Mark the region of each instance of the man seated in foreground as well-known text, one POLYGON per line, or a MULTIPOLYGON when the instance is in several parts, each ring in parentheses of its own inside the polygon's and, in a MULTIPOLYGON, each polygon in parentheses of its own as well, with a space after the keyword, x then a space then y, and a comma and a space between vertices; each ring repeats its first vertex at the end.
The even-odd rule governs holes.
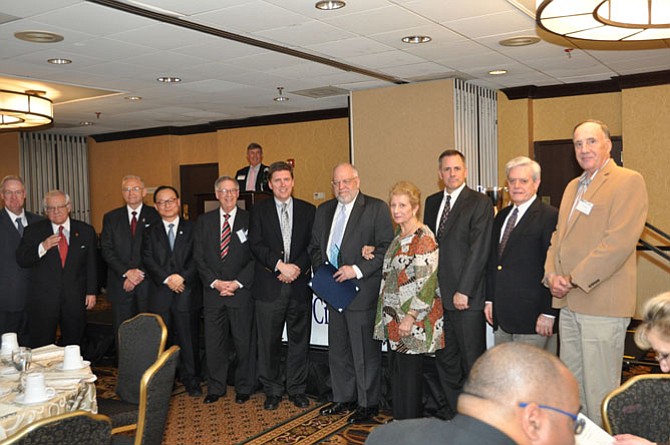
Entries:
POLYGON ((583 427, 583 421, 576 419, 580 406, 578 388, 575 378, 556 356, 533 346, 519 343, 506 343, 490 349, 475 362, 458 400, 456 416, 449 422, 433 418, 415 419, 393 422, 375 429, 365 443, 371 445, 438 443, 453 445, 470 444, 571 445, 575 443, 575 436, 583 427))

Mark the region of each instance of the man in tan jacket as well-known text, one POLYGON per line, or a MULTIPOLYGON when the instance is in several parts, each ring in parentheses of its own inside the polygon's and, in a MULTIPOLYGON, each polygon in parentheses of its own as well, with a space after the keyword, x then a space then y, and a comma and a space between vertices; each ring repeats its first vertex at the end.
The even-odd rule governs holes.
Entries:
POLYGON ((648 202, 644 180, 639 173, 617 166, 610 157, 611 143, 609 129, 601 121, 589 120, 576 125, 573 135, 576 159, 585 172, 567 185, 560 207, 557 228, 553 235, 546 259, 544 283, 549 287, 554 298, 554 307, 561 308, 559 325, 560 343, 560 357, 576 377, 580 385, 581 402, 586 414, 597 423, 601 423, 600 407, 604 396, 619 385, 626 328, 635 310, 636 300, 636 245, 643 229, 647 214, 648 202))

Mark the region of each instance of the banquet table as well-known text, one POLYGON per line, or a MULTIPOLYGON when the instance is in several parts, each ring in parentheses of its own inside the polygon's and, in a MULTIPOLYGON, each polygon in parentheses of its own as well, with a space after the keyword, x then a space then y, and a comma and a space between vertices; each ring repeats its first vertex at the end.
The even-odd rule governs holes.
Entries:
POLYGON ((94 383, 96 378, 88 364, 83 369, 64 371, 59 369, 63 362, 64 348, 52 345, 33 349, 33 357, 28 373, 39 372, 44 373, 46 386, 56 389, 54 397, 44 402, 29 404, 22 404, 15 400, 19 394, 20 380, 18 372, 7 366, 0 366, 0 441, 12 435, 22 428, 40 419, 78 410, 85 410, 97 414, 96 388, 94 383))

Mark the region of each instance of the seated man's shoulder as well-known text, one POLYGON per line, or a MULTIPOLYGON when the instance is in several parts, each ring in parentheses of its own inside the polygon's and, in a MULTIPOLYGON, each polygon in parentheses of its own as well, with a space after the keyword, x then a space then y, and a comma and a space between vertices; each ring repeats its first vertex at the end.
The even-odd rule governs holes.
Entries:
POLYGON ((397 421, 375 428, 368 437, 365 443, 367 445, 396 445, 422 443, 439 443, 444 441, 445 435, 449 430, 450 422, 445 421, 433 418, 423 418, 419 419, 412 419, 397 421))

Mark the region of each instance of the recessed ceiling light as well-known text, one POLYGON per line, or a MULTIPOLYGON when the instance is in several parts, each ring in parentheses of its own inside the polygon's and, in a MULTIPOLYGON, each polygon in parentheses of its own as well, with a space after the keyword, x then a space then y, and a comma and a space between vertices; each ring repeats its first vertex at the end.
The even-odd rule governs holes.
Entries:
POLYGON ((58 34, 53 33, 45 31, 25 31, 21 32, 14 33, 15 38, 22 40, 35 43, 52 43, 61 41, 65 38, 58 34))
POLYGON ((430 42, 432 39, 430 36, 416 35, 412 36, 407 36, 402 38, 401 40, 405 43, 414 44, 418 44, 430 42))
POLYGON ((525 46, 534 44, 539 42, 540 38, 536 36, 518 36, 509 38, 499 41, 499 44, 503 46, 513 47, 518 46, 525 46))
POLYGON ((284 87, 277 87, 277 88, 279 95, 272 100, 279 102, 288 101, 289 99, 288 97, 284 96, 283 95, 283 91, 284 87))
POLYGON ((160 76, 162 77, 157 78, 157 81, 165 83, 177 83, 182 81, 182 79, 178 77, 164 76, 160 76))
POLYGON ((128 96, 124 97, 124 99, 132 101, 138 101, 142 100, 142 97, 138 96, 128 96))
POLYGON ((79 124, 79 125, 84 126, 90 126, 95 125, 92 122, 88 121, 81 121, 79 124))
POLYGON ((489 75, 493 75, 496 76, 500 75, 504 75, 508 73, 508 71, 504 69, 495 69, 497 70, 492 70, 488 72, 489 75))
POLYGON ((317 9, 326 10, 334 10, 342 8, 347 5, 344 1, 338 0, 324 0, 316 3, 315 6, 317 9))
POLYGON ((51 64, 71 64, 73 60, 61 58, 51 58, 53 59, 48 59, 47 62, 51 64))

